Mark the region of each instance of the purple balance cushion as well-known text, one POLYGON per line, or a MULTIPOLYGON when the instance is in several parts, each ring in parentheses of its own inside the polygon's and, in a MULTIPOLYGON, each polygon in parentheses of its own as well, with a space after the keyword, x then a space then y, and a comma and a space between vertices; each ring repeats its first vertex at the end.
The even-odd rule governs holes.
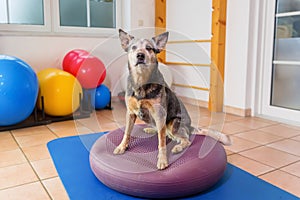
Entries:
POLYGON ((192 145, 180 154, 172 154, 171 149, 176 143, 172 141, 168 141, 167 146, 167 151, 169 162, 169 167, 164 170, 157 170, 156 164, 157 162, 157 152, 158 140, 157 135, 148 134, 143 132, 144 125, 136 125, 132 132, 129 146, 126 152, 122 155, 114 155, 113 151, 117 145, 121 142, 123 136, 124 128, 115 130, 99 138, 92 147, 90 154, 90 163, 92 170, 97 178, 104 184, 109 187, 122 193, 145 198, 170 198, 181 197, 195 194, 203 191, 214 185, 222 176, 225 170, 227 162, 225 150, 221 144, 209 137, 194 135, 191 136, 192 145))

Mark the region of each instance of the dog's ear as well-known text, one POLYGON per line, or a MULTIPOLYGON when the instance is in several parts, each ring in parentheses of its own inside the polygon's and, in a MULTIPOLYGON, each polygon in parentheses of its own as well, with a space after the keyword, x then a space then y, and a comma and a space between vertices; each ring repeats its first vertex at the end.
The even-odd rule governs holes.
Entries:
POLYGON ((119 29, 119 36, 121 43, 122 48, 127 52, 128 50, 128 46, 129 48, 130 41, 134 39, 134 37, 130 35, 121 29, 119 29))
POLYGON ((165 47, 166 45, 168 40, 169 32, 165 32, 157 36, 152 38, 152 39, 156 45, 155 53, 156 51, 156 53, 160 53, 165 47))

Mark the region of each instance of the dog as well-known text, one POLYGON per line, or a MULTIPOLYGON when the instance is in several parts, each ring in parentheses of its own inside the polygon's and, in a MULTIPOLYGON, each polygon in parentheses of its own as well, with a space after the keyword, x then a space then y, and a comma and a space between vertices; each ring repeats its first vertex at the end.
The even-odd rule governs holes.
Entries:
POLYGON ((191 126, 191 119, 183 103, 168 86, 164 80, 162 73, 159 71, 158 66, 157 54, 164 50, 168 40, 169 33, 165 32, 150 39, 137 39, 119 28, 119 36, 122 48, 127 52, 128 60, 128 67, 129 73, 125 100, 127 109, 126 116, 126 124, 124 134, 121 142, 114 150, 113 154, 123 154, 129 146, 130 134, 136 121, 137 117, 144 121, 144 122, 153 126, 153 128, 145 128, 144 131, 148 133, 158 133, 158 152, 157 169, 162 170, 168 167, 168 162, 166 144, 167 136, 178 143, 172 149, 172 153, 180 153, 191 144, 189 137, 191 133, 209 135, 225 145, 230 145, 231 141, 229 137, 221 133, 217 132, 209 133, 209 131, 204 129, 196 129, 191 126))

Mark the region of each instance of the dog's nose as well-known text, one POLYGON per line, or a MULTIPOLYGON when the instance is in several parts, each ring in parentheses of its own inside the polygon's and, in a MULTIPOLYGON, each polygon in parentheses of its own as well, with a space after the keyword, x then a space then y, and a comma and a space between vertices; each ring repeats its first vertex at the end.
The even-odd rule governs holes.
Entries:
POLYGON ((142 60, 146 59, 145 58, 145 54, 143 53, 138 53, 137 55, 137 59, 142 60))

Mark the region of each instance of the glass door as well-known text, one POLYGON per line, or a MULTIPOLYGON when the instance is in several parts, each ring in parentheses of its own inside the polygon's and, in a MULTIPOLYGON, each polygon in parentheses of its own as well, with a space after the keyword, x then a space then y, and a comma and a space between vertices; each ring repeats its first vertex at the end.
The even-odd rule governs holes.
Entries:
POLYGON ((271 63, 266 62, 264 66, 265 70, 264 71, 263 88, 263 97, 262 114, 281 119, 300 122, 300 0, 274 0, 269 4, 273 5, 267 9, 273 9, 273 14, 270 10, 267 19, 267 28, 266 32, 267 42, 265 47, 271 50, 267 50, 266 59, 271 58, 271 63))
POLYGON ((272 88, 271 105, 285 108, 289 109, 300 110, 300 0, 277 0, 277 9, 275 17, 275 31, 273 57, 272 88))

